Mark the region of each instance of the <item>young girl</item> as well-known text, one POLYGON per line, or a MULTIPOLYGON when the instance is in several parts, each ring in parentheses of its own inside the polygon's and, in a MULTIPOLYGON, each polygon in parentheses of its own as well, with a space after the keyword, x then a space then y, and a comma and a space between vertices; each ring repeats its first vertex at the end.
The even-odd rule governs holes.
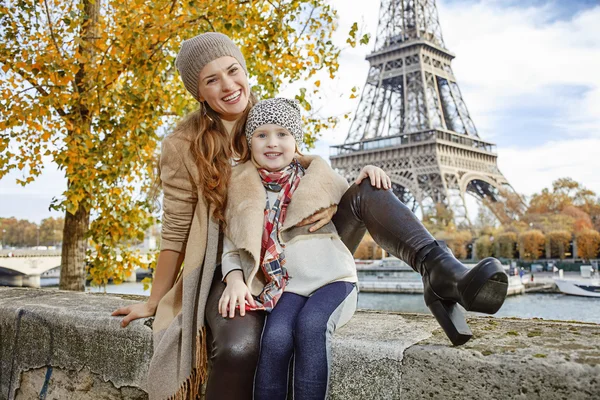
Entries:
MULTIPOLYGON (((349 321, 356 309, 357 297, 357 276, 353 256, 338 237, 332 222, 314 233, 295 225, 318 210, 332 206, 330 199, 340 199, 348 187, 347 182, 332 170, 324 160, 318 157, 301 156, 298 150, 303 138, 300 110, 297 102, 282 98, 273 98, 258 103, 249 112, 245 132, 251 154, 242 155, 243 163, 233 168, 228 191, 228 203, 225 215, 227 225, 223 245, 222 270, 227 286, 219 302, 219 313, 233 318, 237 304, 242 316, 246 310, 266 310, 268 314, 263 332, 254 390, 255 399, 285 399, 287 395, 289 366, 294 354, 294 399, 324 399, 327 394, 330 365, 330 342, 332 333, 349 321)), ((377 186, 390 187, 388 178, 379 168, 371 168, 367 173, 377 186)))

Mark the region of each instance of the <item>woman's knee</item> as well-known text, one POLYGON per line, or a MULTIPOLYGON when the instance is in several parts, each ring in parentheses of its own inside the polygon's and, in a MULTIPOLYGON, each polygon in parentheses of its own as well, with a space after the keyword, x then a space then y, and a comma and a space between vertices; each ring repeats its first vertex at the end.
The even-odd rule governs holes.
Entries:
POLYGON ((260 346, 260 335, 256 335, 249 332, 236 332, 236 334, 231 334, 225 335, 219 340, 214 341, 215 345, 213 349, 212 356, 214 362, 219 363, 223 362, 232 365, 256 365, 259 356, 260 346))
POLYGON ((248 314, 242 318, 238 315, 233 319, 226 319, 221 317, 215 318, 211 321, 212 344, 211 359, 215 362, 257 362, 260 348, 260 338, 264 322, 264 315, 260 314, 248 314))

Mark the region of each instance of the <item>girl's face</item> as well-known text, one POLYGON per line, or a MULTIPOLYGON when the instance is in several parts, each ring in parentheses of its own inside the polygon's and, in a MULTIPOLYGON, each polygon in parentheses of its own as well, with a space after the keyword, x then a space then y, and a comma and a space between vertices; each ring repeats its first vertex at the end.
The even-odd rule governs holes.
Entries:
POLYGON ((251 140, 251 153, 254 160, 257 164, 271 172, 278 171, 282 169, 291 163, 296 152, 296 142, 294 136, 286 129, 278 125, 270 124, 266 124, 258 127, 253 133, 251 140))
POLYGON ((247 106, 250 92, 248 80, 245 72, 241 66, 235 58, 230 56, 225 56, 214 60, 203 67, 200 73, 199 80, 199 95, 200 101, 204 101, 225 120, 233 121, 238 119, 243 113, 247 106))

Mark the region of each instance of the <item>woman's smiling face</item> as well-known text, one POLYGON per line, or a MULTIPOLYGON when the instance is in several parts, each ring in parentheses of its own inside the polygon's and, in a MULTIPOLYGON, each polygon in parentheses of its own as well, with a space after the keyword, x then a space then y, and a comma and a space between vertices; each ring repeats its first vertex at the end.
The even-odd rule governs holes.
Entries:
POLYGON ((294 136, 286 129, 278 125, 272 124, 266 124, 258 127, 253 133, 251 139, 251 153, 254 160, 257 164, 271 172, 278 171, 282 169, 291 163, 296 153, 296 142, 294 136))
POLYGON ((249 97, 249 85, 246 73, 236 59, 230 56, 225 56, 216 59, 204 66, 200 73, 199 80, 199 93, 200 101, 205 102, 216 112, 220 115, 222 119, 232 121, 238 119, 243 113, 247 106, 249 97))

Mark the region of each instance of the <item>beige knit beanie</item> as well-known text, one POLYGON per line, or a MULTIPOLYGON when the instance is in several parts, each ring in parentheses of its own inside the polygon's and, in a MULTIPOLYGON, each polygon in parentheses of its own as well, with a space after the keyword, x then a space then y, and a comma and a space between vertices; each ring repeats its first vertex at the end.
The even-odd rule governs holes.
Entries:
POLYGON ((181 76, 186 89, 196 100, 200 101, 198 92, 199 80, 199 74, 205 65, 223 56, 230 56, 235 58, 240 64, 247 75, 247 69, 244 57, 238 47, 233 43, 229 37, 223 34, 214 32, 207 32, 184 41, 178 54, 175 61, 176 66, 181 76))

